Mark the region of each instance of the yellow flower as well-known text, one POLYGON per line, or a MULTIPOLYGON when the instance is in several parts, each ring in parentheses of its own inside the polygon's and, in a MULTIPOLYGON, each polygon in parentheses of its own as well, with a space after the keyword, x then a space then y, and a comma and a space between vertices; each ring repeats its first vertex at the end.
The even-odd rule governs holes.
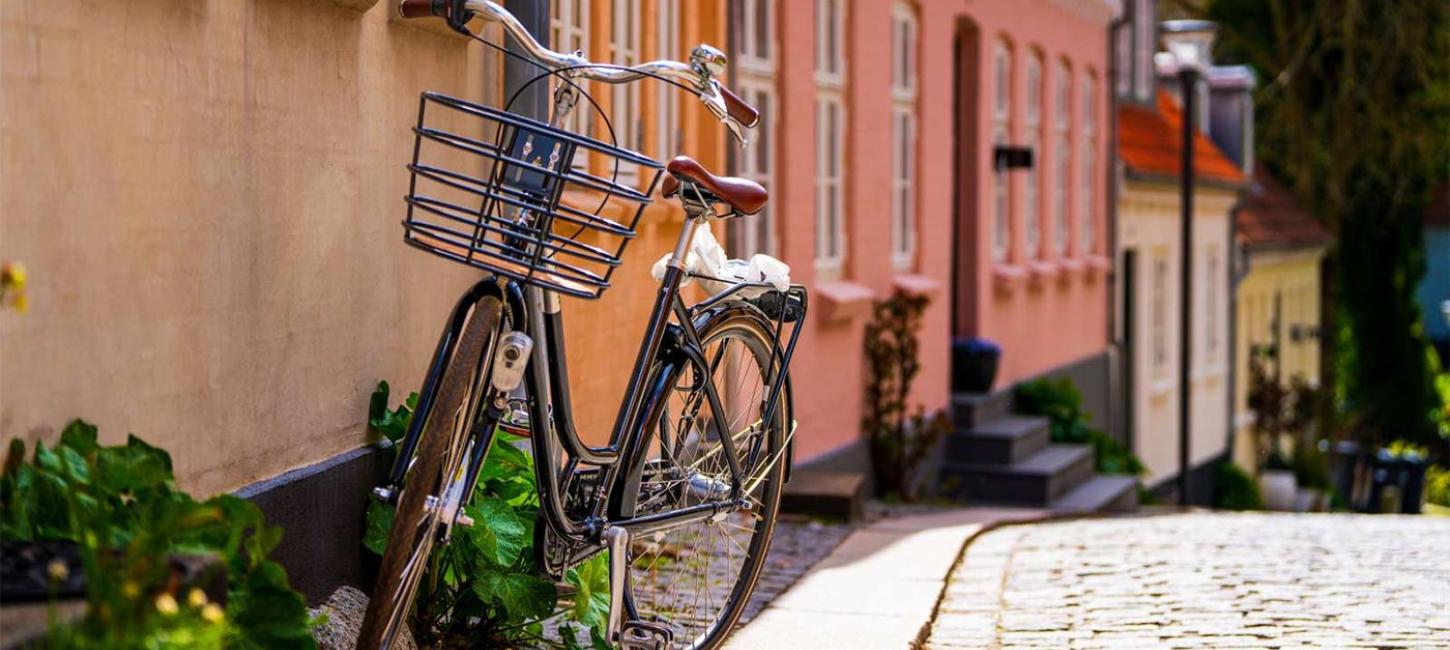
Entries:
POLYGON ((122 595, 129 599, 136 599, 140 594, 140 590, 138 585, 132 581, 127 581, 122 586, 122 595))
POLYGON ((222 621, 224 617, 224 613, 221 607, 213 603, 207 603, 202 609, 201 614, 203 619, 211 623, 218 623, 222 621))
POLYGON ((195 608, 208 604, 208 599, 204 591, 198 588, 192 588, 188 594, 187 602, 189 606, 195 608))
POLYGON ((27 297, 24 293, 20 293, 15 298, 13 303, 16 311, 23 313, 27 311, 28 307, 28 301, 27 297))
POLYGON ((0 267, 0 283, 18 291, 24 289, 27 275, 24 265, 19 262, 9 262, 0 267))
POLYGON ((47 572, 50 579, 55 582, 61 582, 67 579, 69 575, 67 566, 64 561, 57 559, 47 563, 47 572))
POLYGON ((179 610, 178 604, 174 597, 168 593, 163 593, 155 598, 156 609, 163 615, 175 615, 179 610))

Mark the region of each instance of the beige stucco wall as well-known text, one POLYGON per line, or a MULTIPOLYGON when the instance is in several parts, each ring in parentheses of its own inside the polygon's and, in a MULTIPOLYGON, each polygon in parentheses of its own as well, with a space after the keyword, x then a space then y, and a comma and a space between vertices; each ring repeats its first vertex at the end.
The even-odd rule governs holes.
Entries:
MULTIPOLYGON (((96 0, 89 2, 0 0, 0 260, 24 260, 31 273, 30 313, 0 312, 0 436, 49 440, 74 416, 98 423, 105 441, 119 442, 129 430, 172 451, 180 484, 203 494, 229 490, 365 445, 366 401, 378 379, 390 380, 399 394, 416 387, 454 298, 480 273, 406 248, 400 230, 419 92, 427 89, 498 104, 499 58, 432 21, 392 20, 393 0, 341 0, 96 0)), ((590 442, 605 442, 655 289, 648 266, 672 246, 683 219, 677 206, 658 202, 647 211, 612 288, 602 300, 565 302, 576 412, 590 442)), ((714 169, 724 169, 725 132, 699 105, 681 96, 683 149, 714 169)), ((681 43, 725 43, 723 0, 681 3, 681 43)), ((609 61, 610 3, 595 0, 590 58, 609 61)), ((653 1, 644 10, 645 55, 678 58, 685 52, 656 52, 653 1)), ((658 93, 644 92, 644 115, 654 115, 658 93)), ((646 126, 646 151, 656 155, 655 128, 646 126)), ((595 97, 608 112, 612 95, 596 87, 595 97)))
POLYGON ((1257 469, 1252 433, 1253 414, 1247 407, 1249 376, 1249 353, 1253 346, 1274 343, 1275 297, 1280 299, 1279 343, 1282 348, 1280 371, 1285 382, 1299 375, 1317 386, 1320 375, 1319 338, 1302 335, 1309 327, 1317 331, 1321 324, 1320 295, 1320 269, 1325 250, 1318 246, 1299 249, 1258 251, 1249 254, 1249 271, 1240 283, 1236 295, 1235 369, 1238 380, 1235 386, 1235 460, 1248 470, 1257 469), (1297 340, 1293 333, 1297 326, 1301 333, 1297 340))
MULTIPOLYGON (((1136 308, 1131 316, 1136 334, 1135 347, 1127 362, 1132 364, 1134 380, 1132 400, 1135 450, 1149 470, 1145 479, 1150 485, 1177 474, 1179 446, 1180 273, 1181 266, 1179 194, 1176 184, 1127 181, 1119 198, 1119 247, 1139 251, 1135 282, 1136 308), (1159 258, 1167 264, 1163 289, 1160 344, 1167 356, 1159 363, 1154 362, 1155 331, 1154 264, 1159 258)), ((1229 256, 1227 220, 1237 197, 1231 190, 1200 186, 1195 195, 1195 238, 1193 310, 1193 354, 1190 453, 1195 466, 1227 450, 1229 362, 1228 322, 1229 310, 1229 256), (1211 291, 1207 274, 1212 254, 1218 259, 1217 285, 1211 291)))
POLYGON ((0 0, 0 259, 22 260, 31 272, 30 312, 0 314, 0 436, 50 439, 70 418, 83 417, 99 425, 105 442, 121 441, 129 430, 172 451, 181 485, 205 493, 228 490, 363 444, 366 400, 377 379, 415 386, 448 307, 475 272, 409 250, 400 242, 400 222, 419 91, 430 88, 476 99, 497 80, 495 59, 464 39, 389 20, 389 1, 361 13, 326 0, 165 0, 71 2, 0 0))

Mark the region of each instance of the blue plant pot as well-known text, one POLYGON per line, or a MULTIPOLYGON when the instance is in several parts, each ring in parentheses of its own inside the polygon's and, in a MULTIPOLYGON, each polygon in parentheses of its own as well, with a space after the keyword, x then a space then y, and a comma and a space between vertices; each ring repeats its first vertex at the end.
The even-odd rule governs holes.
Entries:
POLYGON ((967 339, 954 339, 953 345, 952 385, 953 391, 983 393, 990 392, 996 377, 1002 353, 1000 346, 991 340, 978 337, 967 339))

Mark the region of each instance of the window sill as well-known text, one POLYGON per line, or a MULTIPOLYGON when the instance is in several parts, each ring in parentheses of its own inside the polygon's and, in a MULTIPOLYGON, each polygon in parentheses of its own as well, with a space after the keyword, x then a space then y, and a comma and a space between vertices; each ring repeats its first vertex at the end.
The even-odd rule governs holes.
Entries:
POLYGON ((1090 255, 1083 258, 1083 270, 1090 274, 1105 274, 1111 267, 1111 262, 1110 258, 1100 255, 1090 255))
POLYGON ((1033 260, 1026 263, 1030 284, 1035 287, 1040 287, 1046 284, 1049 279, 1061 273, 1062 269, 1060 265, 1054 262, 1042 260, 1033 260))
POLYGON ((998 264, 992 269, 993 285, 998 293, 1009 294, 1016 290, 1027 279, 1027 271, 1024 267, 1008 264, 998 264))
POLYGON ((1170 378, 1155 380, 1150 384, 1149 389, 1150 396, 1156 400, 1163 398, 1172 393, 1176 386, 1176 382, 1170 378))
POLYGON ((813 288, 813 294, 818 297, 821 305, 820 311, 823 323, 844 323, 859 318, 863 319, 869 316, 876 293, 866 286, 847 281, 828 281, 817 283, 813 288))
POLYGON ((905 273, 899 273, 893 276, 893 287, 905 293, 930 297, 936 295, 940 289, 941 283, 937 280, 928 276, 905 273))

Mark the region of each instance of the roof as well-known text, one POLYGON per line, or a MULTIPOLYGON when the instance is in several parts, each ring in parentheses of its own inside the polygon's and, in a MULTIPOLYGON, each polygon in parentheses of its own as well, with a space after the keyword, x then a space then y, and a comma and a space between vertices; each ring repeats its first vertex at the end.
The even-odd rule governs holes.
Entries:
MULTIPOLYGON (((1153 176, 1179 177, 1180 172, 1182 113, 1177 104, 1166 91, 1159 90, 1155 107, 1124 103, 1118 110, 1118 147, 1120 155, 1130 172, 1153 176)), ((1201 131, 1195 135, 1195 171, 1199 179, 1239 184, 1246 180, 1242 171, 1201 131)))
POLYGON ((1235 219, 1237 237, 1243 243, 1254 248, 1293 248, 1321 246, 1330 242, 1332 237, 1328 229, 1312 214, 1301 206, 1294 197, 1267 172, 1263 165, 1256 165, 1253 182, 1245 193, 1235 219))

